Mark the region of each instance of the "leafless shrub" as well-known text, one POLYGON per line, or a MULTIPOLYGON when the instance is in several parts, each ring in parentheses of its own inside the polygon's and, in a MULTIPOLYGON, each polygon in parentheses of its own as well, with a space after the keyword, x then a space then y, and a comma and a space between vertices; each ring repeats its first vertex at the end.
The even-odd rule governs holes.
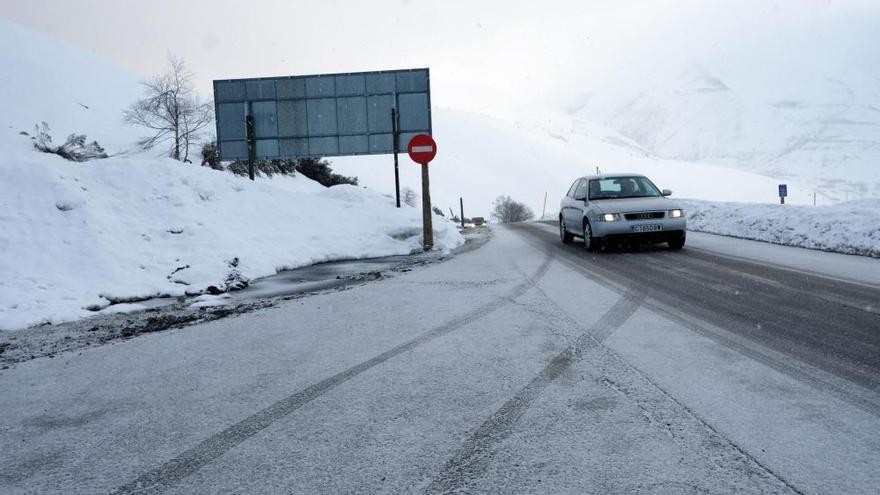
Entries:
POLYGON ((90 160, 107 158, 108 156, 103 148, 95 141, 88 143, 86 141, 86 135, 73 133, 69 135, 63 144, 56 146, 52 144, 52 138, 50 134, 50 128, 46 122, 41 122, 41 125, 35 125, 35 131, 32 139, 34 148, 42 152, 56 154, 68 160, 78 162, 82 162, 90 160))
POLYGON ((501 223, 512 223, 530 220, 535 217, 533 211, 525 204, 514 200, 509 196, 499 196, 493 203, 493 207, 492 216, 501 223))

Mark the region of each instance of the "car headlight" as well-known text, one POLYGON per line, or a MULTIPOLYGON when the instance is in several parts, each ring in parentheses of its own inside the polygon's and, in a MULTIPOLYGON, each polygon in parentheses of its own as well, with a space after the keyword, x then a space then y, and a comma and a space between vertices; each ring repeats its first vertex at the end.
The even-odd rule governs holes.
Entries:
POLYGON ((684 213, 682 209, 671 209, 673 210, 669 210, 668 214, 670 218, 679 218, 684 216, 684 213))
POLYGON ((599 221, 611 222, 620 220, 620 214, 616 213, 603 213, 605 214, 600 214, 598 218, 599 221))

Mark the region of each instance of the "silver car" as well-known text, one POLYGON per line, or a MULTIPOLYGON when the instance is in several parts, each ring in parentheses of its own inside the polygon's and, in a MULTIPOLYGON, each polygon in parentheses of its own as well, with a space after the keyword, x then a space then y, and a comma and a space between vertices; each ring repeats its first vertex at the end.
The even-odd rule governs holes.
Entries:
POLYGON ((559 217, 559 230, 562 243, 570 243, 574 237, 583 237, 586 248, 592 250, 599 249, 611 241, 637 241, 658 243, 666 242, 671 249, 682 249, 686 239, 686 221, 683 209, 667 198, 672 192, 668 190, 659 190, 646 176, 631 174, 605 174, 577 178, 561 202, 561 209, 559 217))

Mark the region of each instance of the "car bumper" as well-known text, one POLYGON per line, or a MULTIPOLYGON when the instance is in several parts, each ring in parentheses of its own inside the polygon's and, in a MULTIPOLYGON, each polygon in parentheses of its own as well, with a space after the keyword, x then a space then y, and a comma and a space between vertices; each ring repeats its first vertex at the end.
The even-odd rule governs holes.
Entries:
POLYGON ((658 238, 658 242, 663 242, 667 239, 683 235, 686 231, 686 218, 680 218, 674 219, 668 218, 661 219, 630 221, 624 220, 612 222, 591 222, 591 225, 594 237, 603 238, 616 238, 627 239, 625 238, 653 240, 658 238), (641 225, 660 225, 660 231, 644 232, 636 232, 634 228, 641 225))

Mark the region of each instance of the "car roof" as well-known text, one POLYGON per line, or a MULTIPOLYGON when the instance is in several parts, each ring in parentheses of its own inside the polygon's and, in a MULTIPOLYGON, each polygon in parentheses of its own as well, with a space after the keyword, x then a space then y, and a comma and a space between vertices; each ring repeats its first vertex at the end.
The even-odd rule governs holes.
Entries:
POLYGON ((578 178, 581 179, 589 179, 598 180, 618 178, 629 177, 647 177, 641 174, 629 173, 616 173, 612 174, 601 174, 587 175, 578 178))

